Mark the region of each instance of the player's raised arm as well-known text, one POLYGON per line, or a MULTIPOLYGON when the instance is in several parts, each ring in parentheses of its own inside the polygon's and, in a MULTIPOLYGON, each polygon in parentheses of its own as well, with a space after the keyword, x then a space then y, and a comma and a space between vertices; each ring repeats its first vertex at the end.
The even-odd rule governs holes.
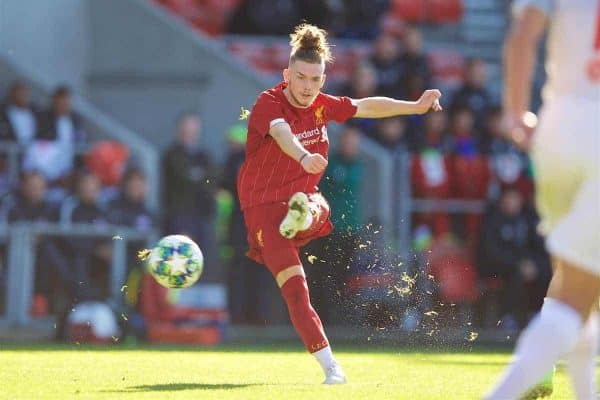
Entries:
POLYGON ((353 103, 357 106, 357 111, 354 117, 363 118, 385 118, 399 115, 418 114, 424 114, 430 109, 437 111, 443 110, 439 103, 439 99, 442 93, 436 89, 431 90, 426 90, 417 101, 408 101, 398 100, 386 97, 369 97, 361 99, 353 99, 353 103))
POLYGON ((530 96, 538 44, 544 33, 547 17, 542 10, 534 6, 527 6, 523 9, 515 11, 512 25, 504 44, 504 87, 503 104, 504 112, 515 121, 519 121, 530 106, 530 96))
POLYGON ((324 157, 317 153, 311 153, 305 149, 299 141, 293 134, 289 125, 285 122, 281 122, 271 127, 268 134, 275 140, 283 152, 301 164, 305 171, 312 174, 316 174, 322 172, 326 167, 328 163, 324 157))

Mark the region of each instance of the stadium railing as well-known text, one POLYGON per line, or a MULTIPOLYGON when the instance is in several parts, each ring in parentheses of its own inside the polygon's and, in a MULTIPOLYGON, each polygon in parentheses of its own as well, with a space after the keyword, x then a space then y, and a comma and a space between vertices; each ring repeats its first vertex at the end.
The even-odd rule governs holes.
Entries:
POLYGON ((128 227, 110 225, 103 227, 87 224, 78 224, 64 225, 52 223, 19 223, 0 226, 0 242, 6 242, 8 250, 7 255, 7 270, 4 274, 6 280, 4 294, 5 314, 0 316, 0 326, 25 326, 33 322, 29 312, 34 289, 35 263, 36 253, 35 248, 36 240, 42 236, 61 237, 92 237, 108 239, 112 239, 112 258, 109 281, 109 287, 110 299, 113 304, 121 305, 122 297, 121 288, 126 279, 127 265, 127 244, 131 241, 142 241, 150 245, 158 238, 158 233, 154 231, 142 233, 128 227))
POLYGON ((5 181, 1 184, 7 186, 4 188, 0 185, 0 196, 3 189, 9 190, 11 188, 15 187, 18 181, 19 173, 19 157, 22 151, 19 145, 11 142, 4 141, 0 141, 0 156, 5 156, 5 163, 4 170, 0 172, 0 176, 5 181))

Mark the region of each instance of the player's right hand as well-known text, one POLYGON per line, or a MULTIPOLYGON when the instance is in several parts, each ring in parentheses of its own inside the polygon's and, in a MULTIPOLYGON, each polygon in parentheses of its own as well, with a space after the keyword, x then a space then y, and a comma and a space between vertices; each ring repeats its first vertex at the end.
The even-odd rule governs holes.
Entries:
POLYGON ((327 166, 329 162, 320 154, 316 153, 314 154, 309 154, 301 160, 301 165, 307 173, 316 174, 323 172, 327 166))

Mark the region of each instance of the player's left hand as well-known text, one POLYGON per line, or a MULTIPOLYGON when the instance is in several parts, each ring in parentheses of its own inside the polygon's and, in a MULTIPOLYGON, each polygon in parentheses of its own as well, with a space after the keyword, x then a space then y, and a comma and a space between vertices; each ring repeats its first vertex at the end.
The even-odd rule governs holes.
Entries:
POLYGON ((505 113, 502 123, 504 132, 506 137, 522 150, 525 151, 529 150, 534 129, 537 125, 537 116, 531 112, 527 112, 520 116, 510 113, 505 113))
POLYGON ((440 111, 443 109, 439 103, 439 99, 442 95, 440 91, 436 89, 428 89, 430 90, 425 90, 417 102, 420 114, 424 114, 431 109, 435 111, 440 111))

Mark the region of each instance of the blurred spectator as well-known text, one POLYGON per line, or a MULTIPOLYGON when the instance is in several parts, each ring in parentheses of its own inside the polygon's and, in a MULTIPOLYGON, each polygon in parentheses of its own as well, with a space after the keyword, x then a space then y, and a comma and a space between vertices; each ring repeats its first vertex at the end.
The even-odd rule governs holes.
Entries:
MULTIPOLYGON (((106 289, 107 267, 111 261, 112 247, 105 239, 99 239, 91 237, 78 237, 76 238, 69 238, 65 245, 68 253, 73 259, 72 272, 73 280, 78 283, 76 294, 77 300, 97 300, 106 295, 106 289)), ((60 214, 60 224, 68 225, 74 223, 91 224, 101 229, 107 227, 108 219, 104 211, 99 204, 99 198, 101 187, 99 179, 89 171, 79 171, 76 181, 76 197, 65 199, 61 205, 60 214)))
POLYGON ((457 156, 469 158, 477 156, 481 153, 480 148, 480 144, 478 141, 479 133, 475 130, 474 121, 474 114, 469 108, 465 107, 454 109, 452 120, 451 130, 453 145, 453 151, 457 156))
POLYGON ((242 2, 241 6, 235 12, 228 24, 228 32, 236 34, 286 35, 293 30, 294 26, 303 18, 298 1, 294 0, 247 0, 242 2))
POLYGON ((334 16, 335 8, 335 2, 328 0, 295 0, 300 10, 302 17, 301 19, 307 22, 315 25, 327 30, 331 24, 334 16))
POLYGON ((448 135, 448 117, 445 111, 441 111, 439 112, 430 112, 425 115, 423 130, 413 137, 410 138, 411 147, 420 151, 428 149, 434 149, 443 154, 447 154, 452 152, 453 141, 448 135))
POLYGON ((548 256, 544 249, 543 240, 536 232, 537 217, 533 216, 524 206, 523 198, 519 191, 512 189, 508 189, 502 193, 497 205, 492 208, 487 214, 482 225, 479 252, 479 266, 480 278, 500 278, 504 283, 504 291, 501 308, 504 316, 503 322, 507 328, 514 328, 516 323, 523 327, 530 313, 536 311, 540 306, 551 275, 551 270, 548 256))
POLYGON ((72 111, 72 93, 70 88, 66 86, 60 86, 53 92, 50 109, 41 115, 38 133, 38 139, 43 140, 56 140, 62 143, 81 144, 85 139, 81 118, 72 111))
MULTIPOLYGON (((482 201, 487 198, 491 177, 491 173, 487 159, 483 156, 479 150, 473 126, 474 122, 473 114, 469 108, 460 108, 455 111, 452 127, 452 132, 454 143, 454 152, 452 160, 452 180, 455 197, 464 200, 478 200, 482 201)), ((475 250, 481 216, 476 211, 465 214, 465 221, 459 225, 464 227, 465 232, 460 232, 466 239, 471 252, 475 250)))
POLYGON ((373 54, 370 60, 377 73, 377 93, 381 95, 397 98, 402 94, 401 85, 401 80, 404 71, 401 67, 399 58, 400 52, 399 43, 395 37, 386 33, 381 33, 375 40, 373 47, 373 54))
MULTIPOLYGON (((415 27, 410 27, 405 30, 402 38, 403 50, 399 59, 399 63, 402 79, 400 83, 401 87, 401 98, 409 100, 415 101, 422 95, 423 91, 430 88, 431 76, 431 69, 426 55, 423 50, 421 31, 415 27)), ((409 115, 407 117, 410 126, 419 129, 422 125, 425 117, 422 115, 409 115)))
POLYGON ((485 115, 491 104, 491 96, 486 87, 487 81, 487 76, 486 65, 484 61, 477 58, 469 60, 465 70, 463 87, 462 85, 453 96, 450 109, 453 111, 465 107, 469 108, 474 114, 476 127, 480 129, 484 129, 484 121, 485 115))
POLYGON ((6 101, 0 112, 0 141, 9 141, 17 143, 23 148, 26 148, 34 139, 36 135, 37 125, 37 111, 31 103, 30 96, 30 90, 26 83, 22 81, 15 81, 9 89, 6 101))
MULTIPOLYGON (((361 39, 370 40, 374 39, 378 32, 378 27, 380 19, 387 9, 388 11, 390 0, 373 0, 367 2, 363 0, 342 0, 342 8, 344 11, 344 27, 337 30, 337 36, 350 39, 361 39)), ((332 1, 333 5, 338 2, 332 1)))
MULTIPOLYGON (((336 228, 331 235, 310 245, 306 248, 309 255, 309 262, 306 266, 311 286, 311 295, 318 310, 323 313, 322 317, 331 321, 340 305, 340 293, 344 290, 343 286, 350 272, 355 270, 356 259, 355 255, 361 239, 360 233, 364 230, 362 195, 363 189, 362 184, 365 173, 365 167, 359 154, 360 148, 361 132, 355 127, 346 124, 339 139, 339 145, 329 158, 329 161, 321 187, 323 193, 330 203, 332 220, 336 228)), ((336 322, 342 321, 337 317, 336 322)))
MULTIPOLYGON (((146 207, 147 182, 146 177, 141 169, 132 166, 123 174, 119 196, 109 204, 107 213, 108 219, 112 224, 130 227, 141 233, 150 234, 150 230, 156 228, 156 221, 153 214, 146 207)), ((127 284, 129 292, 125 293, 126 307, 123 311, 128 315, 129 323, 124 327, 127 334, 132 334, 139 337, 143 337, 144 327, 143 320, 135 306, 139 299, 139 291, 145 275, 145 269, 139 259, 138 254, 139 250, 145 248, 147 244, 147 240, 132 240, 128 239, 126 252, 127 284)))
POLYGON ((208 152, 202 151, 198 147, 202 124, 199 115, 187 113, 181 116, 177 121, 175 142, 166 152, 163 157, 164 189, 164 203, 166 207, 165 216, 166 220, 165 229, 170 234, 184 234, 189 236, 198 243, 205 256, 205 278, 218 272, 216 261, 216 242, 215 219, 216 205, 215 201, 216 183, 216 168, 208 152))
POLYGON ((374 134, 374 139, 381 145, 389 151, 393 153, 407 150, 408 140, 406 136, 407 125, 405 117, 399 116, 381 119, 376 122, 376 130, 374 134))
POLYGON ((268 317, 269 305, 272 300, 268 289, 274 283, 271 275, 266 268, 245 256, 247 249, 247 233, 237 194, 237 178, 238 172, 245 158, 246 127, 242 125, 235 125, 228 132, 229 151, 224 168, 221 184, 222 188, 231 194, 234 200, 228 227, 227 243, 233 251, 229 267, 228 280, 228 304, 232 323, 237 324, 249 323, 254 324, 264 324, 268 317))
POLYGON ((357 232, 362 222, 362 214, 363 206, 361 201, 362 191, 362 181, 364 177, 364 165, 359 155, 361 133, 356 127, 346 126, 343 131, 339 140, 339 147, 330 157, 322 187, 323 192, 330 204, 332 212, 332 219, 337 231, 344 232, 352 231, 357 232))
MULTIPOLYGON (((340 94, 355 99, 373 96, 377 95, 378 80, 377 71, 371 63, 365 62, 355 64, 350 80, 340 89, 340 94)), ((370 135, 373 134, 377 121, 376 119, 366 119, 355 119, 351 123, 359 127, 361 131, 370 135)))
POLYGON ((117 141, 102 140, 95 143, 84 156, 85 166, 100 179, 103 186, 117 186, 121 182, 130 154, 130 152, 126 145, 117 141))
POLYGON ((55 181, 66 176, 71 173, 75 164, 75 151, 77 146, 83 144, 85 139, 80 118, 72 111, 71 90, 65 86, 60 86, 53 93, 50 109, 40 115, 36 140, 28 150, 24 162, 25 170, 36 169, 42 172, 49 181, 55 181))
POLYGON ((13 199, 7 197, 6 201, 11 203, 8 207, 7 219, 9 223, 22 221, 35 222, 48 222, 56 219, 56 212, 46 200, 47 184, 46 180, 43 175, 36 171, 33 171, 22 174, 20 182, 20 190, 17 196, 13 199))
POLYGON ((376 68, 371 63, 363 62, 355 65, 354 69, 353 69, 351 78, 345 87, 341 88, 341 94, 354 98, 360 98, 374 96, 378 86, 378 77, 376 68))
MULTIPOLYGON (((397 326, 409 299, 404 297, 396 290, 404 285, 401 275, 407 271, 400 255, 392 249, 382 233, 385 228, 377 218, 368 219, 363 229, 359 232, 354 243, 354 250, 346 267, 339 265, 330 275, 343 284, 337 288, 336 293, 329 295, 333 300, 336 294, 341 292, 344 307, 341 311, 344 320, 354 325, 367 326, 378 329, 397 326)), ((332 243, 333 249, 337 247, 338 243, 332 243)), ((334 250, 332 255, 336 255, 334 250)))
POLYGON ((530 161, 527 155, 513 144, 513 142, 505 138, 501 123, 502 116, 500 108, 495 108, 488 114, 486 135, 487 145, 487 150, 495 180, 493 187, 492 197, 497 198, 501 189, 507 186, 511 186, 519 189, 527 201, 531 200, 533 189, 533 183, 530 174, 530 161))
MULTIPOLYGON (((446 117, 443 112, 428 113, 425 122, 425 130, 420 151, 413 155, 411 170, 411 177, 413 197, 424 199, 447 199, 451 197, 451 160, 448 154, 450 146, 448 138, 444 136, 446 125, 446 117)), ((448 213, 444 212, 417 213, 415 220, 416 224, 426 224, 436 237, 450 232, 450 222, 448 213)))
POLYGON ((423 51, 422 44, 422 35, 419 29, 410 26, 405 32, 402 39, 403 45, 403 52, 399 59, 401 75, 405 78, 402 84, 406 98, 416 100, 422 93, 424 89, 430 85, 431 76, 431 72, 426 55, 423 51))
POLYGON ((132 168, 126 171, 122 179, 122 188, 120 196, 115 200, 109 204, 108 213, 108 218, 110 222, 116 225, 122 225, 134 228, 140 232, 147 232, 153 228, 155 223, 153 214, 148 210, 145 204, 147 191, 147 183, 145 175, 141 169, 132 168))
MULTIPOLYGON (((56 299, 56 293, 53 289, 55 283, 62 283, 70 293, 74 288, 69 262, 60 251, 52 238, 38 238, 37 243, 37 253, 35 269, 34 296, 32 303, 32 315, 37 316, 45 315, 49 308, 49 302, 56 299)), ((33 171, 22 174, 20 185, 20 191, 9 207, 8 218, 8 223, 27 222, 41 223, 46 222, 56 222, 57 212, 46 200, 47 184, 43 174, 33 171)))

